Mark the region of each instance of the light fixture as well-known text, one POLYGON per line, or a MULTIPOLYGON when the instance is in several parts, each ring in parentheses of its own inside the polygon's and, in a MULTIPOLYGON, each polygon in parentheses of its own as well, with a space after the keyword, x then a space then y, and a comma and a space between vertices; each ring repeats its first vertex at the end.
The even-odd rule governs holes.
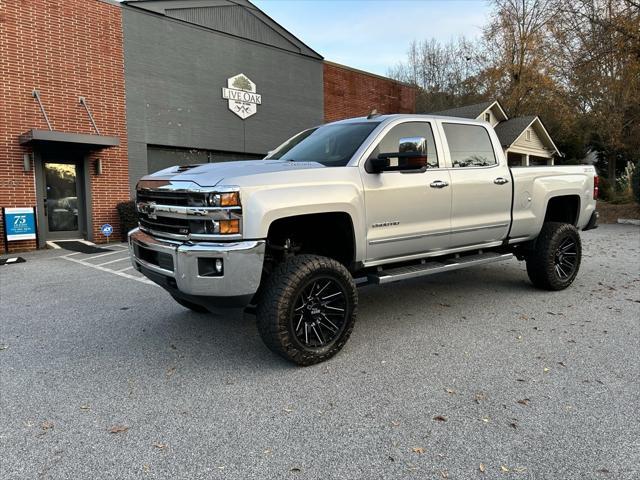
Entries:
POLYGON ((25 153, 23 156, 23 168, 24 172, 26 172, 31 171, 33 162, 33 153, 25 153))
POLYGON ((95 175, 101 175, 102 173, 102 163, 101 159, 96 159, 95 162, 95 175))

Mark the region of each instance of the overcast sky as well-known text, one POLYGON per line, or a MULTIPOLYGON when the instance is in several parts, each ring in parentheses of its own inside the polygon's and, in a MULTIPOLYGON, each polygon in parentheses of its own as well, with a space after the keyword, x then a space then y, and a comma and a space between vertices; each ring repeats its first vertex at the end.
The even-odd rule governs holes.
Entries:
POLYGON ((254 4, 328 60, 384 75, 389 67, 404 59, 410 42, 414 39, 419 40, 433 37, 443 41, 463 35, 469 38, 480 36, 482 27, 488 18, 490 7, 486 0, 251 0, 254 4))

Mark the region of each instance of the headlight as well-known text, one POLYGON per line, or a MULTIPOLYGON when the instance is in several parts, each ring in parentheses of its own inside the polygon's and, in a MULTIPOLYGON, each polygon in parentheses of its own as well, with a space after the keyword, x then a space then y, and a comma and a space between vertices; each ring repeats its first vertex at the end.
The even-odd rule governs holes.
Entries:
POLYGON ((226 193, 218 193, 210 194, 207 199, 209 206, 218 207, 229 207, 240 206, 240 201, 239 192, 230 192, 226 193))

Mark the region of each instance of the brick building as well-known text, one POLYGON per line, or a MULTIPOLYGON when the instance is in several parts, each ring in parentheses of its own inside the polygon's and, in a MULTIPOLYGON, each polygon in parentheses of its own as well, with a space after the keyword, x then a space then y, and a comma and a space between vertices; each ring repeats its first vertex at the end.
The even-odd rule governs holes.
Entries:
POLYGON ((324 97, 324 122, 330 122, 351 117, 366 116, 375 108, 380 114, 399 113, 415 113, 416 93, 416 88, 407 84, 374 74, 324 60, 323 71, 324 97))
MULTIPOLYGON (((97 239, 101 224, 112 223, 118 235, 119 224, 115 207, 117 203, 129 198, 123 50, 121 10, 118 4, 95 0, 67 0, 60 2, 23 0, 0 3, 0 46, 2 89, 2 104, 0 122, 0 206, 5 207, 36 206, 41 246, 44 239, 75 238, 97 239)), ((11 242, 10 251, 35 248, 35 240, 11 242)))
MULTIPOLYGON (((145 0, 117 2, 113 0, 67 0, 63 2, 26 0, 0 3, 0 55, 2 82, 0 118, 0 207, 37 207, 39 247, 51 240, 85 239, 99 243, 105 240, 99 228, 106 223, 113 225, 115 239, 121 236, 116 204, 129 199, 136 182, 142 175, 172 165, 258 158, 298 131, 325 122, 368 114, 374 107, 381 113, 414 113, 415 88, 386 78, 329 62, 246 0, 145 0), (254 101, 240 109, 227 95, 236 81, 254 101)), ((10 251, 33 249, 37 244, 32 240, 11 242, 10 251)))

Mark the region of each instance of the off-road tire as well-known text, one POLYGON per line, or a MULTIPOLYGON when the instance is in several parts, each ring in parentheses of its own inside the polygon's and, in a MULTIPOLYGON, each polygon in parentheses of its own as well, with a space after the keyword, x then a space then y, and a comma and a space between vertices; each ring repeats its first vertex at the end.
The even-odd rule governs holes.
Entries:
POLYGON ((171 297, 179 304, 184 307, 197 313, 210 313, 208 309, 203 306, 196 304, 180 298, 173 296, 171 297))
MULTIPOLYGON (((541 289, 554 291, 566 289, 575 279, 580 267, 582 247, 579 232, 572 224, 553 222, 546 222, 543 226, 532 251, 527 255, 526 260, 527 273, 534 286, 541 289), (559 273, 557 266, 557 255, 564 242, 575 242, 575 264, 573 269, 565 276, 559 273)), ((563 272, 569 270, 564 266, 563 272)))
POLYGON ((286 359, 299 365, 306 366, 322 362, 332 357, 342 349, 352 332, 356 319, 358 298, 355 284, 348 270, 340 263, 332 259, 320 256, 306 254, 291 257, 279 264, 266 280, 257 308, 257 324, 261 337, 268 348, 286 359), (304 345, 297 339, 295 329, 292 325, 295 305, 306 286, 317 278, 333 280, 342 289, 345 300, 345 318, 341 330, 333 340, 322 347, 311 348, 304 345))

